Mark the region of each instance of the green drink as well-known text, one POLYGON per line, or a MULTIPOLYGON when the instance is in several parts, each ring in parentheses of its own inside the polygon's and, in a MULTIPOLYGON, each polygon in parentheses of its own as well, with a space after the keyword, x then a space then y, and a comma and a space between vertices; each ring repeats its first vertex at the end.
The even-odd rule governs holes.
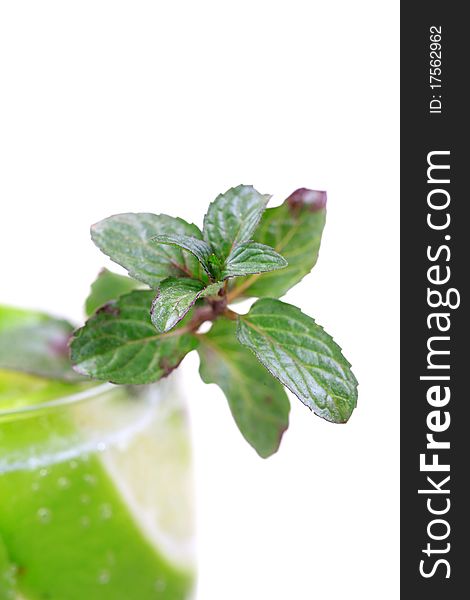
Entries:
POLYGON ((110 259, 124 268, 129 277, 103 270, 93 284, 86 302, 87 321, 78 330, 65 320, 33 311, 0 306, 0 414, 0 599, 75 600, 188 600, 194 589, 191 532, 188 432, 182 407, 167 376, 195 349, 199 352, 201 378, 222 388, 241 433, 263 459, 276 453, 289 421, 290 402, 283 385, 316 415, 335 423, 346 423, 357 403, 357 381, 340 347, 324 329, 298 308, 278 299, 309 272, 316 262, 325 219, 326 192, 299 188, 279 206, 265 210, 269 196, 241 184, 220 195, 209 205, 202 230, 181 218, 149 213, 121 213, 102 220, 91 227, 92 240, 110 259), (246 314, 231 309, 236 299, 257 298, 246 314), (108 381, 132 387, 94 385, 91 381, 108 381))
POLYGON ((47 381, 27 375, 0 370, 0 599, 98 600, 185 600, 191 597, 194 586, 192 546, 192 517, 189 440, 184 408, 172 382, 167 381, 154 386, 124 387, 107 384, 95 387, 47 381))

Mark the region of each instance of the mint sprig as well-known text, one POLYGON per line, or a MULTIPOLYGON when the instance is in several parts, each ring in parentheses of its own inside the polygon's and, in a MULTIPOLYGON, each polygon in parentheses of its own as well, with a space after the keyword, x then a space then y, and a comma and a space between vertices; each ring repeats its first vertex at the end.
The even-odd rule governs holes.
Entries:
POLYGON ((209 206, 202 233, 196 226, 166 215, 138 214, 131 213, 110 217, 92 227, 92 238, 101 250, 128 271, 131 277, 152 289, 127 292, 133 287, 132 281, 101 275, 106 280, 93 286, 92 295, 105 287, 101 298, 106 301, 75 335, 71 345, 72 360, 78 372, 93 378, 124 384, 143 384, 157 381, 178 366, 186 354, 197 348, 200 356, 200 373, 204 382, 217 384, 224 392, 235 420, 242 434, 262 457, 275 453, 288 424, 289 402, 284 387, 288 389, 317 415, 331 422, 342 423, 348 420, 357 403, 357 381, 339 346, 315 321, 296 307, 276 299, 301 280, 316 264, 326 215, 326 193, 304 189, 297 190, 280 207, 265 209, 269 196, 261 194, 252 187, 240 185, 221 194, 209 206), (247 314, 239 314, 230 307, 233 301, 249 296, 258 298, 247 314), (207 321, 215 323, 207 333, 201 333, 200 326, 207 321))

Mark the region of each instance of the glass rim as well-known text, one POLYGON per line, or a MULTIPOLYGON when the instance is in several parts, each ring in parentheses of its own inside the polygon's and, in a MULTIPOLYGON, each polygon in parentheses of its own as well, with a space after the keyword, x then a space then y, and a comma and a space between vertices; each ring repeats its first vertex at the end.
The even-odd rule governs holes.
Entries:
POLYGON ((62 395, 56 398, 44 402, 40 402, 36 404, 29 404, 12 408, 2 408, 0 405, 0 418, 8 416, 8 417, 32 415, 37 412, 38 413, 56 408, 60 408, 77 404, 101 395, 111 390, 123 387, 123 386, 107 382, 67 395, 62 395))

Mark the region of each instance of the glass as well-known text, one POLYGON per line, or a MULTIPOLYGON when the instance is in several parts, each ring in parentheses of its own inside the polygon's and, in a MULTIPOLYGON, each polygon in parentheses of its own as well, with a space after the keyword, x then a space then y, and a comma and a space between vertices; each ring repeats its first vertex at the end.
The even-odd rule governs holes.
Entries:
POLYGON ((190 441, 185 409, 172 377, 157 385, 128 387, 105 384, 53 400, 6 409, 0 405, 0 600, 39 598, 54 600, 186 600, 192 596, 194 587, 193 523, 190 441))

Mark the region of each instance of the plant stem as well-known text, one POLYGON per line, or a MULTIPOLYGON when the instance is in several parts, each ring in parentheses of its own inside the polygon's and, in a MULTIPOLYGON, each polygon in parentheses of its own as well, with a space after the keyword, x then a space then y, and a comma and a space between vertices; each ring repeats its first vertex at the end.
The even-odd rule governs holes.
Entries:
MULTIPOLYGON (((184 327, 176 331, 183 333, 192 332, 196 332, 199 327, 206 321, 213 321, 222 315, 227 316, 227 311, 235 315, 237 314, 227 308, 227 299, 224 294, 220 299, 209 301, 209 303, 196 309, 190 322, 184 327)), ((237 318, 232 316, 231 316, 228 318, 237 318)))
POLYGON ((196 333, 200 326, 207 321, 213 321, 222 315, 231 320, 236 320, 238 317, 238 313, 228 308, 228 295, 226 294, 227 286, 225 285, 222 291, 222 295, 216 299, 209 299, 207 304, 196 309, 190 322, 184 327, 175 330, 171 333, 174 335, 182 335, 186 333, 196 333))
POLYGON ((244 291, 252 285, 260 276, 260 274, 254 274, 247 279, 239 286, 228 293, 227 298, 227 302, 230 303, 237 298, 242 295, 244 291))
POLYGON ((228 307, 224 309, 223 315, 226 317, 231 320, 235 320, 237 319, 239 315, 234 311, 228 308, 228 307))

